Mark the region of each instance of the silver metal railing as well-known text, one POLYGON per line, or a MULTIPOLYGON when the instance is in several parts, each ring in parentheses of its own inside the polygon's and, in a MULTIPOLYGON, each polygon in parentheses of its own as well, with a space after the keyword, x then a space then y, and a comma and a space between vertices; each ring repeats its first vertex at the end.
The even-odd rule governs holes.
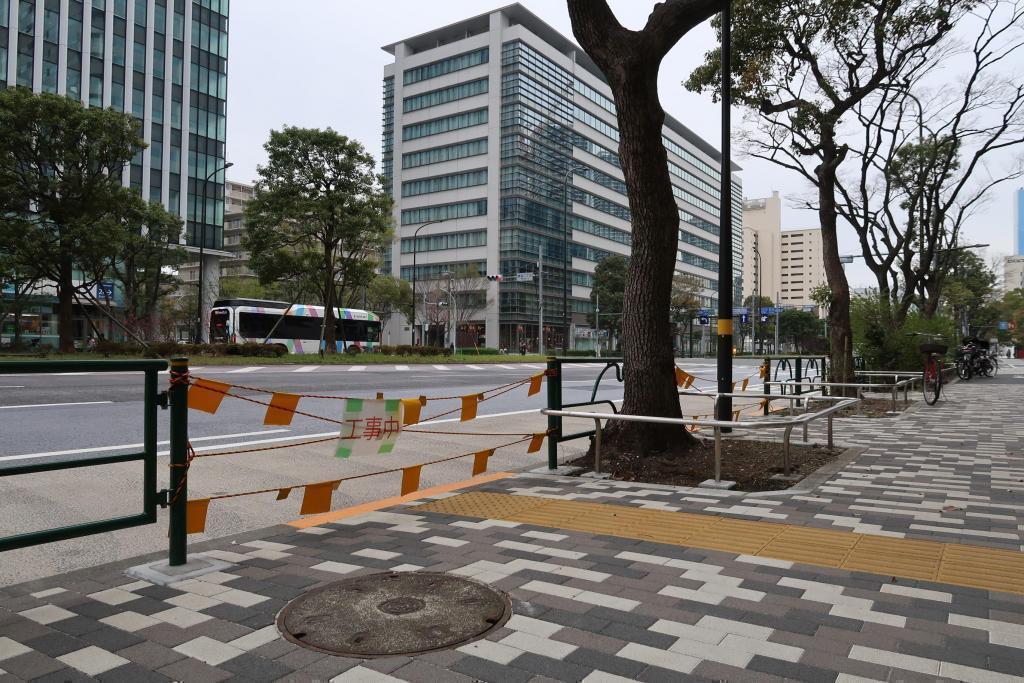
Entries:
MULTIPOLYGON (((887 383, 853 383, 809 381, 765 381, 764 386, 770 389, 771 385, 782 386, 790 386, 811 387, 811 392, 818 391, 824 388, 857 388, 857 398, 862 399, 866 390, 888 390, 891 395, 893 413, 897 411, 897 402, 900 389, 904 392, 904 404, 909 403, 909 390, 910 386, 921 379, 921 373, 917 373, 914 377, 887 383)), ((806 398, 806 394, 800 394, 797 398, 806 398)), ((887 373, 890 377, 893 373, 887 373)), ((764 394, 768 396, 772 394, 764 394)))
MULTIPOLYGON (((728 421, 697 419, 656 417, 650 416, 601 413, 582 411, 541 409, 541 413, 547 416, 570 418, 592 419, 595 423, 594 447, 595 455, 594 473, 600 473, 600 467, 602 420, 609 420, 683 426, 709 427, 714 429, 715 452, 715 468, 714 477, 716 482, 721 482, 721 434, 723 429, 749 429, 753 430, 770 429, 783 429, 783 473, 788 476, 790 472, 790 437, 794 427, 804 425, 814 420, 824 417, 829 421, 829 442, 831 446, 831 416, 840 410, 859 401, 859 399, 843 397, 823 397, 827 399, 835 398, 835 404, 818 411, 782 418, 728 421)), ((749 392, 740 396, 757 397, 762 401, 766 395, 749 392)), ((784 398, 781 396, 768 396, 768 398, 784 398)), ((807 395, 796 398, 807 399, 807 395)), ((716 394, 704 394, 712 397, 716 394)))

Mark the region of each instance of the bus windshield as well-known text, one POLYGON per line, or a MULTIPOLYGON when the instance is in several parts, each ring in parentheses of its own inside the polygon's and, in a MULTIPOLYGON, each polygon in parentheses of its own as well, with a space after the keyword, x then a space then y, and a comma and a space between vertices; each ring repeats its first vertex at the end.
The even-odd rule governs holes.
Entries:
POLYGON ((210 338, 212 342, 225 342, 229 341, 230 335, 228 324, 230 317, 230 311, 221 309, 211 311, 210 328, 210 338))

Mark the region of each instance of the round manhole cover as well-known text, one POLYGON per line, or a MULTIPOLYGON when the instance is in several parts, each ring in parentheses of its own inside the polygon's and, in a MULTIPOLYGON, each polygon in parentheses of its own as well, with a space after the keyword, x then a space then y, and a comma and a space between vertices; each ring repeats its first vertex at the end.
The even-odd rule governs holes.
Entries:
POLYGON ((364 658, 419 653, 451 647, 478 639, 504 623, 510 617, 511 605, 504 595, 485 585, 465 578, 439 573, 413 573, 391 572, 357 577, 339 581, 301 595, 283 609, 277 619, 278 628, 288 640, 311 649, 331 654, 364 658))

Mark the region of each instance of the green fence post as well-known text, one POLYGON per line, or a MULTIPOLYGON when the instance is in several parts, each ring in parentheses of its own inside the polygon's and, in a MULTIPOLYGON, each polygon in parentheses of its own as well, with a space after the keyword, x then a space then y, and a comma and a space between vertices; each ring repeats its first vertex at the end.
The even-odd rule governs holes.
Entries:
MULTIPOLYGON (((552 410, 562 410, 561 384, 562 380, 561 373, 561 362, 555 358, 549 358, 547 365, 547 409, 552 410)), ((558 450, 558 444, 562 435, 562 417, 548 415, 548 437, 547 441, 548 451, 548 468, 554 471, 558 466, 557 458, 558 450)))
POLYGON ((170 419, 170 478, 169 493, 171 501, 169 523, 169 566, 177 566, 185 564, 187 560, 186 535, 187 487, 186 483, 188 456, 188 383, 188 358, 173 358, 171 362, 170 376, 171 384, 169 391, 170 419))
POLYGON ((144 509, 146 514, 150 516, 152 522, 156 522, 157 492, 157 407, 158 383, 157 370, 145 370, 144 379, 144 484, 144 509))

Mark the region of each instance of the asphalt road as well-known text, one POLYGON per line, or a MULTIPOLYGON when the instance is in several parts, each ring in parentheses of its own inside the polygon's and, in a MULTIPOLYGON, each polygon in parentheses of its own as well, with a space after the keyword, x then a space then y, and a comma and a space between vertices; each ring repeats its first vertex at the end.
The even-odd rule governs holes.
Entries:
MULTIPOLYGON (((394 453, 386 458, 332 458, 334 441, 304 446, 295 443, 336 434, 338 426, 298 415, 289 427, 263 427, 264 407, 237 399, 225 398, 216 416, 189 410, 189 438, 199 453, 266 446, 286 446, 271 451, 199 459, 189 472, 190 499, 326 480, 411 465, 491 447, 510 438, 485 435, 493 432, 527 434, 545 429, 544 394, 528 398, 525 386, 481 404, 478 420, 459 424, 457 414, 429 428, 456 434, 403 434, 394 453)), ((91 456, 142 450, 141 374, 96 374, 80 375, 0 375, 0 469, 33 462, 74 460, 91 456)), ((193 371, 198 376, 279 391, 371 397, 379 390, 389 397, 428 395, 462 395, 486 390, 537 373, 541 364, 510 364, 503 366, 369 366, 363 371, 346 366, 209 367, 193 371)), ((142 510, 141 463, 134 462, 0 478, 0 536, 131 514, 142 510)), ((161 510, 157 524, 5 552, 0 567, 0 586, 160 550, 166 546, 167 512, 161 510)), ((234 534, 296 519, 300 494, 278 503, 272 493, 213 501, 205 534, 190 537, 190 541, 234 534)), ((332 498, 336 508, 397 496, 400 473, 365 478, 342 486, 332 498)), ((600 366, 568 366, 563 383, 564 403, 588 401, 600 366)), ((525 444, 499 450, 491 460, 490 471, 544 466, 546 453, 527 454, 525 444)), ((423 468, 422 488, 467 479, 471 461, 462 459, 423 468)), ((167 487, 166 448, 168 413, 158 412, 160 462, 157 487, 167 487)), ((303 399, 299 409, 313 414, 338 417, 342 403, 328 399, 303 399)), ((600 386, 598 399, 620 400, 623 392, 610 371, 600 386)), ((680 367, 696 375, 714 376, 711 360, 680 361, 680 367)), ((586 449, 585 439, 560 445, 560 460, 586 449)), ((457 406, 457 402, 429 403, 425 417, 457 406)), ((753 361, 738 362, 734 375, 741 377, 756 369, 753 361)), ((706 398, 693 401, 710 410, 706 398)), ((700 380, 698 387, 711 388, 713 383, 700 380)))
MULTIPOLYGON (((0 469, 15 463, 27 464, 41 458, 65 460, 139 450, 143 439, 142 373, 91 373, 54 375, 0 375, 0 469)), ((193 368, 192 375, 277 391, 335 396, 372 396, 378 391, 389 397, 408 397, 422 395, 461 395, 482 391, 520 379, 544 369, 542 364, 505 364, 501 365, 315 366, 218 366, 193 368)), ((189 411, 189 436, 198 451, 301 441, 337 430, 333 424, 298 415, 288 427, 263 427, 264 407, 253 403, 227 398, 216 415, 189 411)), ((567 366, 563 383, 563 403, 588 401, 601 365, 567 366)), ((498 415, 540 410, 544 395, 528 397, 524 388, 489 400, 480 406, 480 415, 498 415)), ((301 411, 336 418, 342 404, 326 399, 302 399, 301 411)), ((604 400, 622 399, 622 390, 610 370, 604 377, 597 398, 604 400)), ((680 361, 681 367, 695 374, 713 377, 713 362, 702 359, 680 361)), ((169 433, 166 412, 158 415, 159 441, 166 442, 169 433)), ((750 360, 737 361, 736 376, 747 375, 756 364, 750 360)), ((423 417, 453 408, 454 404, 430 404, 423 417)), ((267 402, 269 396, 242 389, 236 392, 267 402)), ((698 386, 712 386, 711 382, 698 382, 698 386)))

